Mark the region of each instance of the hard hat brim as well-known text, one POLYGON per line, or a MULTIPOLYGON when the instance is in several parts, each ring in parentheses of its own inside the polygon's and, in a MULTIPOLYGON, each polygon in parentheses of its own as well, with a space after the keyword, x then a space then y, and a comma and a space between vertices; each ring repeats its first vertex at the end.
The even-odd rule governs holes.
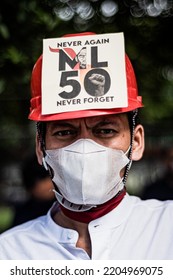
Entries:
POLYGON ((129 106, 122 108, 102 109, 83 110, 77 111, 66 112, 54 114, 44 115, 42 115, 41 110, 41 102, 39 105, 35 106, 35 109, 32 109, 30 113, 28 118, 31 120, 36 121, 51 121, 62 120, 73 119, 90 117, 107 115, 116 114, 126 113, 134 110, 138 108, 142 108, 144 106, 143 105, 140 99, 140 96, 138 96, 139 98, 139 100, 133 99, 129 99, 129 106))

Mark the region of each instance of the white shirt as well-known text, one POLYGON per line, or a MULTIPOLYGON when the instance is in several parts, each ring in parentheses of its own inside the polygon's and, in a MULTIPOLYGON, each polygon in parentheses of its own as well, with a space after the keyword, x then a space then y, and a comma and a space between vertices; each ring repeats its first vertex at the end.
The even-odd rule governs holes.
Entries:
MULTIPOLYGON (((96 260, 102 259, 109 260, 117 259, 121 260, 126 259, 166 259, 173 259, 173 201, 167 201, 163 202, 156 200, 141 201, 138 197, 126 195, 121 203, 114 210, 102 217, 90 222, 88 226, 92 245, 92 255, 91 259, 96 260)), ((46 216, 43 216, 7 231, 0 236, 0 260, 18 260, 22 259, 35 260, 51 259, 66 260, 90 260, 88 254, 82 249, 76 247, 76 243, 78 238, 78 233, 74 230, 62 228, 51 219, 51 209, 46 216)))

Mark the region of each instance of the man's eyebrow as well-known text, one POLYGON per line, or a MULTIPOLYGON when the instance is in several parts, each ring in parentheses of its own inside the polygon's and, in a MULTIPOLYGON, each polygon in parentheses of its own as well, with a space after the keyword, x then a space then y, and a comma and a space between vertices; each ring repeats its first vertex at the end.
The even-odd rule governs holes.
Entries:
POLYGON ((116 120, 104 120, 102 121, 101 121, 95 124, 93 124, 93 127, 97 128, 98 127, 102 127, 106 125, 114 125, 119 126, 119 122, 116 120))
POLYGON ((66 127, 75 128, 77 127, 72 124, 67 122, 55 122, 57 123, 52 123, 52 128, 54 129, 58 127, 66 127))

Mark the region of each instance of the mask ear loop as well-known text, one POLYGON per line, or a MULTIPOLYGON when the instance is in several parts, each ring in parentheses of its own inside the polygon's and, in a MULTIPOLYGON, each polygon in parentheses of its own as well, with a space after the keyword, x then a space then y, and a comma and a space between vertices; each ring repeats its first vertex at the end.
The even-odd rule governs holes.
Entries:
POLYGON ((131 142, 130 146, 129 155, 128 157, 130 161, 129 162, 126 167, 126 168, 123 180, 124 186, 126 183, 129 172, 130 169, 132 164, 132 152, 133 148, 134 136, 134 132, 136 124, 136 117, 138 113, 138 110, 137 109, 133 111, 132 121, 131 134, 131 142))

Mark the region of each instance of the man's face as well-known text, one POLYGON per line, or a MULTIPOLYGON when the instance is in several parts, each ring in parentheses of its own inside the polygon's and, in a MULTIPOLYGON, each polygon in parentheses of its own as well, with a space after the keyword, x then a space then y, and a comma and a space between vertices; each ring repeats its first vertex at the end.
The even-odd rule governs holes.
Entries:
POLYGON ((81 68, 83 65, 84 69, 86 65, 86 49, 84 49, 86 48, 82 49, 78 55, 78 60, 80 64, 81 68))
POLYGON ((123 150, 125 152, 129 148, 131 140, 130 130, 128 121, 127 114, 114 114, 116 115, 111 115, 92 117, 76 119, 57 121, 48 122, 46 126, 46 136, 45 141, 46 145, 46 149, 55 149, 64 147, 71 144, 77 140, 83 138, 91 139, 98 143, 102 145, 110 148, 123 150))

